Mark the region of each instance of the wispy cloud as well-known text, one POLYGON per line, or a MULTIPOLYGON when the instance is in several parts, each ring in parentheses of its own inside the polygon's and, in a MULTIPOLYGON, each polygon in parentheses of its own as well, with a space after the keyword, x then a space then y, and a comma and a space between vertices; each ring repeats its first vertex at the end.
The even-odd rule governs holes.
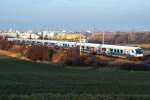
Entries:
POLYGON ((11 23, 16 24, 15 27, 19 23, 26 23, 33 25, 40 23, 39 24, 50 26, 56 25, 55 26, 62 24, 61 25, 67 26, 69 25, 77 29, 78 25, 93 25, 98 28, 100 27, 113 29, 126 27, 128 26, 132 27, 136 27, 139 25, 148 26, 150 27, 149 19, 150 17, 150 0, 0 0, 0 12, 1 14, 0 19, 0 23, 2 24, 11 23), (111 27, 113 26, 117 26, 115 28, 111 27))

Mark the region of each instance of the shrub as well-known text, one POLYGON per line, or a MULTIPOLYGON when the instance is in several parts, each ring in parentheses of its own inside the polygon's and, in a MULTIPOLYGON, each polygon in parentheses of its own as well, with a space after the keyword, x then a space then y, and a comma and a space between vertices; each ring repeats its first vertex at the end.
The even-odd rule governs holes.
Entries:
POLYGON ((65 51, 65 55, 64 64, 67 65, 80 65, 80 59, 79 61, 80 56, 80 52, 78 48, 70 48, 65 51))
MULTIPOLYGON (((52 47, 48 47, 48 55, 50 60, 52 60, 53 55, 58 51, 56 49, 52 47)), ((47 47, 47 46, 46 45, 46 47, 47 47)))
POLYGON ((95 59, 92 57, 85 57, 81 60, 84 60, 80 62, 82 62, 86 65, 89 66, 93 63, 95 59))
POLYGON ((35 45, 31 46, 27 51, 27 55, 26 53, 27 58, 28 58, 34 61, 38 60, 45 61, 49 61, 54 53, 55 51, 51 48, 46 47, 48 46, 42 46, 35 45))
POLYGON ((14 43, 10 41, 4 40, 0 40, 0 49, 5 50, 9 50, 12 46, 13 48, 14 43))
POLYGON ((28 47, 24 45, 20 45, 20 47, 19 51, 22 56, 26 56, 26 55, 28 48, 28 47))
POLYGON ((108 64, 106 62, 98 61, 97 60, 93 62, 92 65, 93 66, 97 68, 100 68, 108 66, 108 64))
POLYGON ((99 67, 106 67, 107 65, 107 63, 100 61, 97 59, 95 58, 97 57, 89 56, 80 56, 80 52, 79 49, 75 48, 71 48, 67 50, 66 53, 64 64, 66 65, 73 66, 84 66, 99 67))
POLYGON ((121 69, 125 70, 129 70, 130 72, 130 70, 141 71, 150 71, 150 65, 144 64, 139 64, 129 63, 125 63, 121 65, 120 68, 121 69))
POLYGON ((142 58, 139 59, 141 60, 145 63, 150 64, 150 55, 147 55, 142 58))
POLYGON ((58 52, 54 54, 53 55, 51 61, 54 63, 63 63, 65 58, 65 55, 62 53, 58 52))

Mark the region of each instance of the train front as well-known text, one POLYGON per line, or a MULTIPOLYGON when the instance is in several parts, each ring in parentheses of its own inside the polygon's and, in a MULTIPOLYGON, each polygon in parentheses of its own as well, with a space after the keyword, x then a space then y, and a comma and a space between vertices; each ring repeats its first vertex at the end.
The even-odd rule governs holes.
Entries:
POLYGON ((136 49, 136 57, 144 57, 144 50, 140 48, 136 49))

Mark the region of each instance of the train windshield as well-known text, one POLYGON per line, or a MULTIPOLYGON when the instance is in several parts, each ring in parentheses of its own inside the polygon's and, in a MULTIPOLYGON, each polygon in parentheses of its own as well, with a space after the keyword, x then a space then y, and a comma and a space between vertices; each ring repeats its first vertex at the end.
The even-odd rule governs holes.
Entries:
POLYGON ((136 49, 136 54, 144 54, 144 50, 140 49, 136 49))

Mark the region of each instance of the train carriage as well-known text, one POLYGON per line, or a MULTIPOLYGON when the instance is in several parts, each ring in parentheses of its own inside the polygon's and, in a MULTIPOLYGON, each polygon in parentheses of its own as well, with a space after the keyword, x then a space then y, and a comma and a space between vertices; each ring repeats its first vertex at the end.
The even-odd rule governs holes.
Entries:
POLYGON ((144 55, 144 50, 139 47, 124 46, 114 45, 102 44, 88 43, 84 43, 72 42, 64 41, 48 40, 35 40, 15 38, 8 38, 9 41, 20 41, 20 43, 24 43, 25 44, 30 42, 33 43, 34 41, 34 45, 38 45, 45 44, 43 45, 53 46, 65 48, 70 48, 75 47, 79 48, 84 52, 97 54, 101 54, 110 56, 125 57, 143 57, 144 55))

